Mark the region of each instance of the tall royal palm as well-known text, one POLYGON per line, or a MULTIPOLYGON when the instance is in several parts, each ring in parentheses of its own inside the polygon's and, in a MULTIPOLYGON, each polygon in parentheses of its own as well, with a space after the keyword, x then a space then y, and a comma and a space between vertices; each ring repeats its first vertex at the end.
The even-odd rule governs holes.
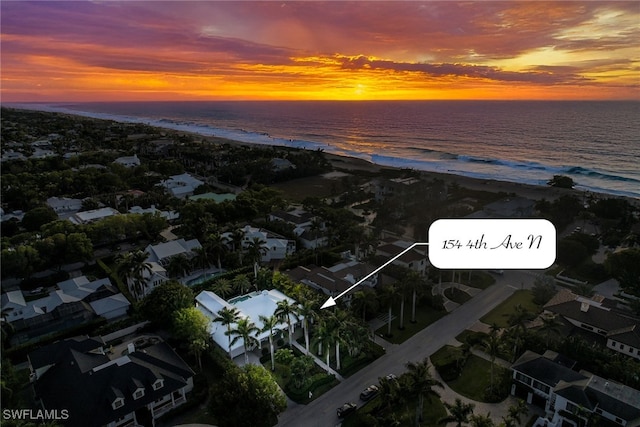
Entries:
POLYGON ((146 285, 145 278, 146 275, 150 275, 152 270, 151 264, 147 260, 149 255, 144 251, 138 250, 123 254, 118 256, 116 270, 118 274, 125 282, 132 292, 136 300, 140 300, 144 295, 144 290, 146 285))
POLYGON ((330 349, 335 344, 336 334, 335 330, 331 324, 325 320, 321 320, 317 328, 315 328, 314 341, 318 346, 318 351, 320 357, 324 351, 326 359, 327 370, 329 373, 330 363, 330 349))
POLYGON ((258 237, 254 237, 251 241, 248 242, 245 250, 249 259, 253 263, 254 273, 254 279, 257 279, 258 265, 263 256, 268 253, 267 242, 262 239, 258 237))
POLYGON ((231 345, 231 333, 232 325, 238 321, 239 317, 239 312, 237 308, 233 307, 224 307, 217 312, 217 316, 214 320, 214 322, 219 322, 222 326, 226 326, 227 330, 224 334, 228 336, 228 354, 230 359, 232 358, 231 345))
POLYGON ((421 362, 416 363, 410 362, 406 364, 409 381, 412 392, 418 395, 418 403, 415 424, 416 422, 416 427, 422 419, 424 404, 424 396, 427 395, 439 397, 439 394, 432 387, 438 387, 443 388, 443 385, 432 376, 429 369, 429 361, 428 357, 421 362))
POLYGON ((391 337, 391 332, 392 310, 393 306, 398 300, 400 296, 399 290, 397 286, 393 284, 391 284, 383 287, 381 291, 381 298, 388 307, 388 328, 387 335, 391 337))
POLYGON ((482 345, 482 350, 486 352, 490 357, 490 389, 493 393, 494 381, 494 367, 497 356, 502 350, 502 343, 497 333, 491 333, 484 341, 482 345))
POLYGON ((255 345, 261 345, 255 334, 261 331, 249 318, 240 318, 237 322, 235 327, 230 332, 230 336, 234 336, 230 343, 230 346, 236 343, 239 339, 243 340, 244 353, 245 359, 245 364, 249 364, 248 350, 255 345))
POLYGON ((218 271, 222 269, 221 262, 221 257, 227 249, 227 238, 222 235, 218 232, 213 232, 207 236, 205 244, 208 248, 209 252, 216 258, 218 271))
POLYGON ((297 313, 302 319, 305 338, 305 348, 307 353, 309 353, 310 347, 310 343, 309 326, 312 321, 317 318, 318 313, 317 310, 317 304, 312 300, 305 300, 302 304, 298 306, 297 313))
POLYGON ((262 331, 264 332, 269 331, 269 340, 271 360, 271 370, 274 371, 275 369, 275 365, 274 348, 273 341, 274 331, 278 324, 280 323, 278 319, 275 315, 268 316, 260 315, 259 318, 262 323, 263 321, 263 326, 262 331))
POLYGON ((281 322, 285 322, 287 324, 289 340, 289 345, 293 347, 293 328, 291 320, 293 318, 297 320, 299 319, 297 312, 297 307, 289 303, 287 299, 278 302, 274 314, 281 322))

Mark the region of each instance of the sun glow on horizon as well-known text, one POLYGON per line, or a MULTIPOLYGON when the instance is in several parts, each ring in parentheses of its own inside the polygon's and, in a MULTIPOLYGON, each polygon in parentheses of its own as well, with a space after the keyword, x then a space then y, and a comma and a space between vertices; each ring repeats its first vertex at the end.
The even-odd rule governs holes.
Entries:
POLYGON ((269 2, 191 2, 169 3, 126 2, 86 3, 74 9, 61 0, 42 3, 1 2, 2 68, 0 94, 4 102, 79 100, 278 100, 559 99, 640 99, 639 10, 625 3, 581 2, 550 4, 545 23, 537 4, 526 2, 487 2, 483 3, 435 2, 420 6, 409 2, 334 3, 330 9, 312 1, 296 3, 283 8, 269 2), (129 23, 136 16, 136 26, 129 23))

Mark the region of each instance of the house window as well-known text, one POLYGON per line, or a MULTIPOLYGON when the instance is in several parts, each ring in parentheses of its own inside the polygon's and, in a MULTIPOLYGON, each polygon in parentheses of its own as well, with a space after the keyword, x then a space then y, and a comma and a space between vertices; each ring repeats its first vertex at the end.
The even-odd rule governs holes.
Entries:
POLYGON ((625 345, 623 344, 620 345, 620 350, 624 350, 625 349, 625 345))
POLYGON ((157 390, 163 387, 163 380, 161 379, 157 379, 153 384, 153 389, 156 390, 157 390))
POLYGON ((526 376, 519 372, 516 372, 516 380, 517 380, 528 385, 531 385, 532 380, 531 378, 526 376))
POLYGON ((539 390, 545 392, 543 393, 549 394, 550 390, 550 387, 538 381, 534 381, 533 383, 533 387, 539 390))
POLYGON ((578 410, 578 407, 572 403, 567 401, 566 406, 566 410, 570 412, 575 414, 578 410))
POLYGON ((117 409, 123 406, 124 406, 124 399, 122 398, 116 398, 112 403, 112 407, 113 409, 117 409))
POLYGON ((612 340, 611 345, 614 349, 617 345, 617 342, 613 341, 612 340))
POLYGON ((134 399, 138 399, 144 396, 144 389, 140 388, 134 392, 133 397, 134 399))

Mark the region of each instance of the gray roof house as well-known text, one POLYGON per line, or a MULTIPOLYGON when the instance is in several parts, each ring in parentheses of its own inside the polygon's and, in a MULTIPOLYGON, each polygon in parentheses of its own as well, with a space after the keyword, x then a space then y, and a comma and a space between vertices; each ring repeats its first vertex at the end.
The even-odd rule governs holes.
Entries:
POLYGON ((546 415, 537 420, 533 427, 543 426, 552 427, 583 426, 588 417, 592 420, 589 424, 603 427, 612 426, 640 426, 640 391, 607 379, 597 376, 585 371, 578 372, 572 369, 573 363, 555 352, 547 351, 543 356, 527 350, 512 366, 513 374, 512 394, 525 399, 527 403, 534 404, 545 409, 546 415))

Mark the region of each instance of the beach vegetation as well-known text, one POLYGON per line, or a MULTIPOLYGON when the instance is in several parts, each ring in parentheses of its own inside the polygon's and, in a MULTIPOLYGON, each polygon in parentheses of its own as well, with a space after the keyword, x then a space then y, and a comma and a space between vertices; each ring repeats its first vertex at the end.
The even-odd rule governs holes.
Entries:
POLYGON ((554 175, 553 178, 548 181, 547 184, 553 187, 572 189, 575 185, 575 183, 572 178, 562 175, 554 175))

